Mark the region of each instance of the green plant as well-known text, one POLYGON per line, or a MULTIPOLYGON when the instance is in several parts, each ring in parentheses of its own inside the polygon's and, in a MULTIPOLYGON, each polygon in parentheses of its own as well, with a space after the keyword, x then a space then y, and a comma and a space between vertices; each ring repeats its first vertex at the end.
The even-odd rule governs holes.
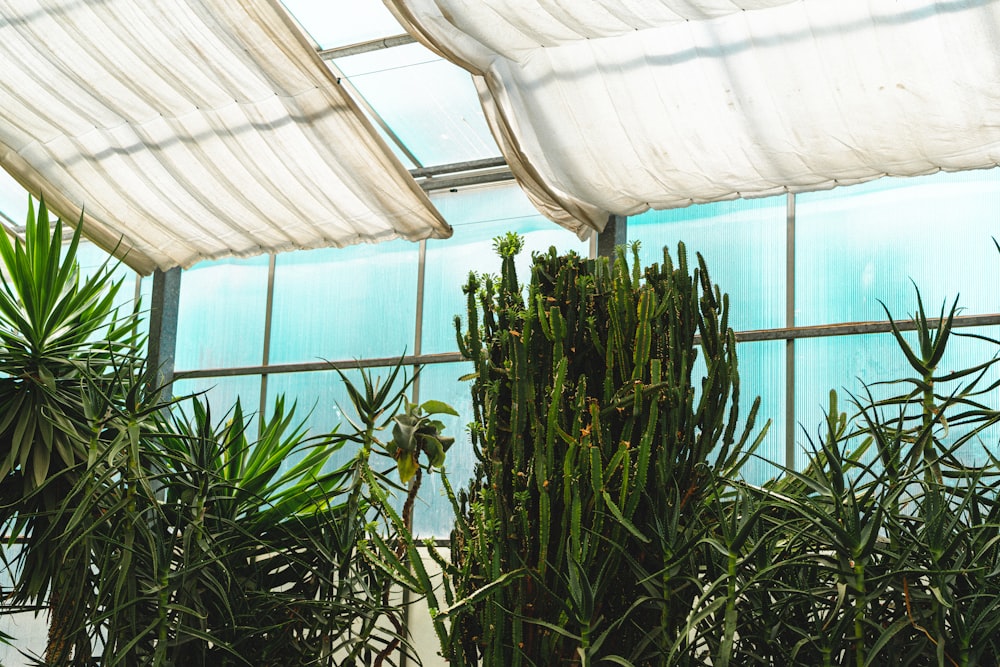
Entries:
MULTIPOLYGON (((336 434, 336 438, 360 444, 354 463, 352 498, 371 507, 375 518, 365 540, 357 546, 370 561, 390 576, 401 589, 425 597, 434 617, 434 629, 443 643, 448 630, 438 614, 437 588, 431 579, 417 540, 413 536, 413 510, 424 472, 440 471, 445 487, 451 489, 442 469, 447 450, 455 441, 444 433, 444 423, 434 417, 438 415, 458 416, 452 407, 440 401, 432 400, 417 404, 407 400, 406 393, 415 377, 395 386, 403 365, 401 360, 391 370, 386 378, 376 379, 367 371, 361 369, 362 387, 358 387, 341 372, 341 376, 357 417, 358 422, 350 422, 351 430, 336 434), (404 489, 390 479, 393 468, 408 486, 404 489), (394 490, 406 495, 401 510, 396 506, 394 490), (377 462, 386 458, 391 462, 381 467, 377 462), (390 439, 381 434, 390 430, 390 439), (422 464, 421 453, 427 461, 422 464)), ((404 630, 401 617, 389 616, 398 638, 377 654, 374 665, 378 667, 387 661, 402 641, 404 630)), ((444 561, 428 540, 425 544, 429 554, 439 562, 444 561)), ((384 589, 383 600, 388 605, 390 590, 384 589)))
MULTIPOLYGON (((96 651, 103 665, 220 664, 224 665, 349 664, 394 663, 393 652, 406 641, 397 630, 400 610, 389 602, 389 587, 397 580, 367 547, 373 534, 378 543, 397 545, 392 521, 377 518, 391 505, 387 491, 366 484, 389 484, 388 472, 370 469, 371 442, 356 434, 309 437, 280 398, 254 438, 239 403, 216 424, 207 403, 192 398, 192 414, 182 412, 182 400, 161 402, 159 387, 149 387, 133 314, 118 320, 112 306, 117 288, 106 265, 90 278, 81 280, 75 259, 79 229, 64 249, 60 223, 51 230, 43 202, 37 220, 29 213, 25 243, 0 241, 7 272, 0 300, 0 455, 6 464, 0 483, 0 526, 24 546, 9 559, 15 584, 4 611, 51 606, 51 632, 46 654, 37 659, 47 665, 88 664, 96 651), (347 445, 366 442, 357 455, 338 465, 347 445)), ((397 435, 390 443, 401 473, 425 451, 440 466, 449 441, 427 413, 451 410, 442 404, 404 405, 396 415, 397 435)))
MULTIPOLYGON (((810 465, 803 471, 786 470, 783 476, 752 492, 759 493, 762 551, 774 554, 766 565, 756 569, 748 562, 746 575, 761 579, 770 604, 750 604, 747 623, 737 633, 744 661, 761 653, 761 645, 792 648, 769 659, 821 665, 996 665, 1000 649, 995 641, 1000 625, 995 612, 1000 602, 997 487, 1000 468, 986 437, 994 438, 1000 413, 990 402, 1000 383, 986 379, 1000 359, 995 355, 966 369, 944 373, 936 371, 949 339, 963 334, 951 330, 957 306, 942 312, 936 325, 926 317, 918 291, 914 348, 893 321, 893 336, 917 376, 865 385, 862 395, 852 397, 858 413, 851 420, 838 409, 837 395, 832 391, 827 422, 817 441, 811 441, 810 465), (906 392, 875 399, 875 388, 906 387, 906 392), (977 466, 966 462, 978 446, 985 452, 985 463, 977 466)), ((995 346, 998 341, 975 335, 995 346)))
POLYGON ((399 614, 385 595, 393 580, 359 548, 373 529, 370 503, 356 493, 357 457, 337 466, 331 462, 351 440, 337 434, 305 440, 303 429, 280 398, 256 438, 247 437, 250 426, 238 404, 216 424, 207 404, 193 398, 191 416, 177 409, 168 415, 153 413, 142 422, 130 410, 113 411, 104 427, 119 434, 74 486, 72 507, 87 507, 69 518, 59 544, 70 551, 80 539, 87 539, 92 557, 94 601, 74 632, 88 635, 93 646, 101 646, 101 665, 151 665, 194 664, 249 665, 362 664, 366 657, 401 641, 383 622, 399 614))
POLYGON ((519 665, 588 664, 609 660, 624 664, 659 664, 702 592, 697 576, 710 547, 702 540, 713 523, 707 508, 717 477, 730 477, 756 447, 751 435, 757 401, 743 429, 739 428, 739 387, 734 336, 728 325, 728 301, 710 281, 703 261, 690 273, 683 245, 679 247, 677 266, 666 251, 663 264, 640 271, 635 247, 631 267, 622 248, 613 263, 551 252, 535 256, 526 300, 512 262, 521 245, 515 236, 496 240, 503 262, 499 279, 470 277, 467 330, 458 332, 461 350, 475 365, 473 442, 479 463, 469 489, 457 499, 458 514, 445 595, 453 630, 442 647, 453 664, 519 665))
POLYGON ((121 374, 136 371, 137 319, 131 313, 119 318, 113 301, 121 283, 114 280, 113 265, 107 262, 88 278, 82 278, 75 259, 80 237, 80 225, 64 248, 61 221, 51 222, 43 199, 39 204, 37 218, 30 199, 24 242, 0 233, 0 253, 4 266, 0 302, 0 525, 13 542, 24 537, 15 565, 17 572, 11 603, 51 606, 48 658, 52 663, 66 658, 75 650, 79 656, 90 651, 86 635, 71 635, 68 631, 92 607, 89 543, 85 538, 74 542, 73 550, 63 551, 58 544, 69 516, 78 508, 67 507, 67 498, 104 436, 93 410, 95 397, 111 394, 121 388, 121 374))

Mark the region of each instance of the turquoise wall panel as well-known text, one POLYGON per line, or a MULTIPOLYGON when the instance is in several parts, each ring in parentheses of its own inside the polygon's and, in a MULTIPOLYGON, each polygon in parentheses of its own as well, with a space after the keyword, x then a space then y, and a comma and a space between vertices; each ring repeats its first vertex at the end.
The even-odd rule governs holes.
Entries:
MULTIPOLYGON (((462 376, 472 372, 473 367, 471 363, 432 364, 425 366, 420 374, 419 395, 420 401, 439 400, 449 404, 459 412, 459 417, 443 415, 438 418, 446 425, 445 434, 455 438, 455 442, 446 454, 446 469, 449 481, 455 492, 467 487, 476 461, 467 426, 472 420, 472 404, 469 381, 459 380, 462 376)), ((452 529, 454 515, 439 474, 424 474, 414 511, 414 533, 422 537, 447 537, 452 529)))
MULTIPOLYGON (((860 335, 796 340, 796 418, 798 422, 796 466, 801 467, 807 462, 806 453, 818 445, 825 433, 825 418, 831 389, 838 391, 840 411, 854 418, 859 412, 858 406, 905 394, 914 388, 918 375, 891 334, 860 335)), ((948 342, 946 352, 938 367, 938 376, 975 366, 994 358, 1000 350, 1000 327, 956 330, 948 342), (969 334, 988 337, 993 341, 970 336, 969 334)), ((970 464, 981 464, 987 460, 987 449, 995 456, 1000 454, 1000 429, 992 427, 962 451, 962 460, 970 464)), ((987 369, 979 384, 988 392, 974 399, 989 409, 1000 409, 1000 391, 994 385, 1000 378, 1000 368, 987 369)), ((953 443, 969 430, 956 421, 947 425, 942 424, 935 430, 942 441, 953 443)), ((972 380, 971 376, 956 381, 935 383, 935 392, 942 396, 951 395, 972 380)), ((899 417, 899 408, 887 405, 877 411, 883 421, 890 422, 899 417)), ((909 332, 903 334, 912 347, 917 345, 915 333, 909 332)), ((953 417, 964 410, 953 405, 948 411, 953 417)), ((911 409, 906 414, 917 414, 917 410, 911 409)))
POLYGON ((177 342, 175 365, 177 370, 222 368, 258 365, 262 362, 269 258, 265 255, 247 259, 232 259, 201 263, 182 273, 178 311, 177 342))
POLYGON ((994 313, 1000 311, 997 287, 1000 282, 1000 257, 991 238, 1000 238, 1000 170, 943 173, 917 178, 887 178, 859 186, 796 196, 796 325, 808 325, 885 319, 884 302, 895 318, 904 318, 915 310, 914 285, 919 288, 928 310, 939 312, 943 302, 950 304, 957 297, 967 313, 994 313))
MULTIPOLYGON (((226 377, 183 379, 175 381, 173 388, 173 397, 189 397, 195 395, 203 402, 207 401, 211 411, 212 422, 218 424, 228 420, 238 398, 245 418, 252 426, 250 432, 251 436, 258 433, 258 415, 260 408, 260 376, 237 376, 235 377, 226 377)), ((189 416, 194 415, 189 400, 185 400, 180 403, 182 408, 189 416)))
POLYGON ((413 352, 416 321, 417 274, 419 253, 419 244, 401 240, 375 244, 363 244, 340 249, 323 249, 282 254, 276 258, 270 363, 285 363, 394 357, 413 352))
POLYGON ((723 292, 729 294, 731 303, 730 324, 736 330, 762 329, 785 326, 786 274, 786 224, 787 198, 782 196, 763 199, 730 201, 663 211, 651 211, 628 219, 628 239, 641 242, 640 256, 643 266, 663 261, 663 248, 667 248, 676 263, 678 242, 685 243, 690 270, 697 266, 696 253, 701 253, 706 261, 710 276, 723 292))
POLYGON ((754 401, 759 396, 761 400, 750 439, 751 443, 760 433, 765 434, 755 453, 742 468, 742 477, 751 484, 761 484, 779 473, 779 467, 785 464, 785 452, 786 358, 784 341, 741 342, 737 346, 737 355, 740 378, 740 417, 738 437, 748 417, 754 401))

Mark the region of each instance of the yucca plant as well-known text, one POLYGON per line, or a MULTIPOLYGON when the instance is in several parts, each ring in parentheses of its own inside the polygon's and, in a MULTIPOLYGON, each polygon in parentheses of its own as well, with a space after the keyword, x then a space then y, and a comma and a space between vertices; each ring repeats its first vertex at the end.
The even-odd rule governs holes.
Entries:
MULTIPOLYGON (((359 556, 354 545, 363 538, 368 521, 366 505, 349 502, 353 467, 331 463, 344 442, 324 438, 305 442, 302 427, 293 421, 294 409, 286 409, 279 398, 270 419, 261 422, 260 437, 250 440, 239 403, 223 425, 213 426, 208 411, 197 407, 191 424, 174 420, 177 436, 164 438, 159 464, 166 472, 159 480, 167 492, 162 510, 171 521, 184 561, 173 566, 171 587, 182 606, 190 610, 183 618, 182 625, 209 632, 213 640, 239 655, 244 664, 330 664, 334 656, 355 658, 377 641, 379 617, 389 613, 380 596, 388 580, 359 556)), ((173 661, 205 660, 208 649, 202 641, 183 648, 178 641, 173 661)), ((225 662, 226 654, 216 647, 217 660, 225 662)))
MULTIPOLYGON (((16 585, 5 601, 5 610, 51 606, 51 634, 46 654, 36 660, 47 665, 89 664, 95 652, 104 665, 222 664, 263 666, 281 664, 395 664, 396 648, 406 640, 391 628, 400 611, 389 603, 388 588, 396 579, 365 545, 377 525, 377 542, 397 546, 391 521, 377 521, 378 513, 392 506, 383 490, 362 492, 369 453, 334 466, 333 456, 364 438, 338 434, 309 438, 280 399, 254 439, 239 403, 216 423, 207 404, 192 398, 193 413, 185 415, 174 401, 160 401, 161 388, 148 386, 133 313, 117 319, 113 306, 117 288, 108 263, 89 279, 81 279, 75 259, 79 229, 64 248, 60 222, 51 227, 43 201, 36 219, 31 209, 24 242, 0 239, 6 270, 0 300, 0 461, 5 462, 0 485, 0 521, 12 541, 23 541, 8 559, 16 585)), ((427 419, 429 404, 405 407, 393 445, 402 472, 426 450, 439 466, 448 439, 435 437, 439 423, 427 419)), ((389 475, 380 473, 372 482, 387 483, 389 475)))
POLYGON ((111 394, 121 386, 120 373, 136 371, 139 365, 134 363, 140 341, 136 336, 137 319, 131 312, 119 317, 114 304, 121 283, 113 277, 114 264, 108 261, 88 278, 82 278, 75 258, 81 235, 78 224, 68 245, 64 246, 62 221, 51 221, 44 200, 40 200, 37 215, 30 199, 24 241, 0 233, 0 257, 4 263, 0 292, 0 524, 12 543, 22 539, 14 564, 15 583, 10 602, 52 607, 47 658, 55 664, 73 654, 90 655, 86 635, 70 635, 67 628, 80 626, 79 621, 92 604, 89 545, 86 539, 75 541, 71 552, 57 548, 70 513, 66 500, 102 437, 90 400, 95 394, 111 394))

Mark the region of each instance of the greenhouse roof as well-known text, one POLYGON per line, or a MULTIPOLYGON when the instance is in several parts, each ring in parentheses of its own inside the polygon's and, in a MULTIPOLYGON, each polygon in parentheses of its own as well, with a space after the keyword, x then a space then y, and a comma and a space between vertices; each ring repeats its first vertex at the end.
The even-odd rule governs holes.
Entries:
POLYGON ((207 258, 405 238, 445 237, 452 231, 423 191, 451 184, 515 177, 539 211, 583 237, 603 227, 608 216, 735 198, 821 189, 878 178, 996 166, 1000 160, 1000 0, 615 0, 486 0, 353 0, 349 3, 260 0, 0 0, 0 54, 6 64, 0 82, 0 161, 19 183, 70 220, 84 212, 86 234, 107 249, 121 241, 127 262, 141 272, 189 265, 207 258))

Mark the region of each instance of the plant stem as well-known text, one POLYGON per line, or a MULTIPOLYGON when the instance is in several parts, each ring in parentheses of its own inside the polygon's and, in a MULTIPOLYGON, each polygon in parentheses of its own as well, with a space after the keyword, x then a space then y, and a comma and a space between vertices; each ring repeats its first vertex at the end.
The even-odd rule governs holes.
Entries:
POLYGON ((933 382, 933 373, 930 369, 923 377, 926 387, 923 392, 922 411, 922 421, 924 433, 924 459, 928 466, 926 473, 926 478, 929 483, 936 482, 940 484, 943 480, 935 448, 932 427, 936 410, 934 401, 933 382))
POLYGON ((864 667, 865 661, 864 638, 864 627, 865 605, 864 601, 865 591, 865 573, 863 564, 855 564, 854 571, 856 583, 856 595, 854 603, 855 610, 854 619, 855 645, 855 662, 857 667, 864 667))

